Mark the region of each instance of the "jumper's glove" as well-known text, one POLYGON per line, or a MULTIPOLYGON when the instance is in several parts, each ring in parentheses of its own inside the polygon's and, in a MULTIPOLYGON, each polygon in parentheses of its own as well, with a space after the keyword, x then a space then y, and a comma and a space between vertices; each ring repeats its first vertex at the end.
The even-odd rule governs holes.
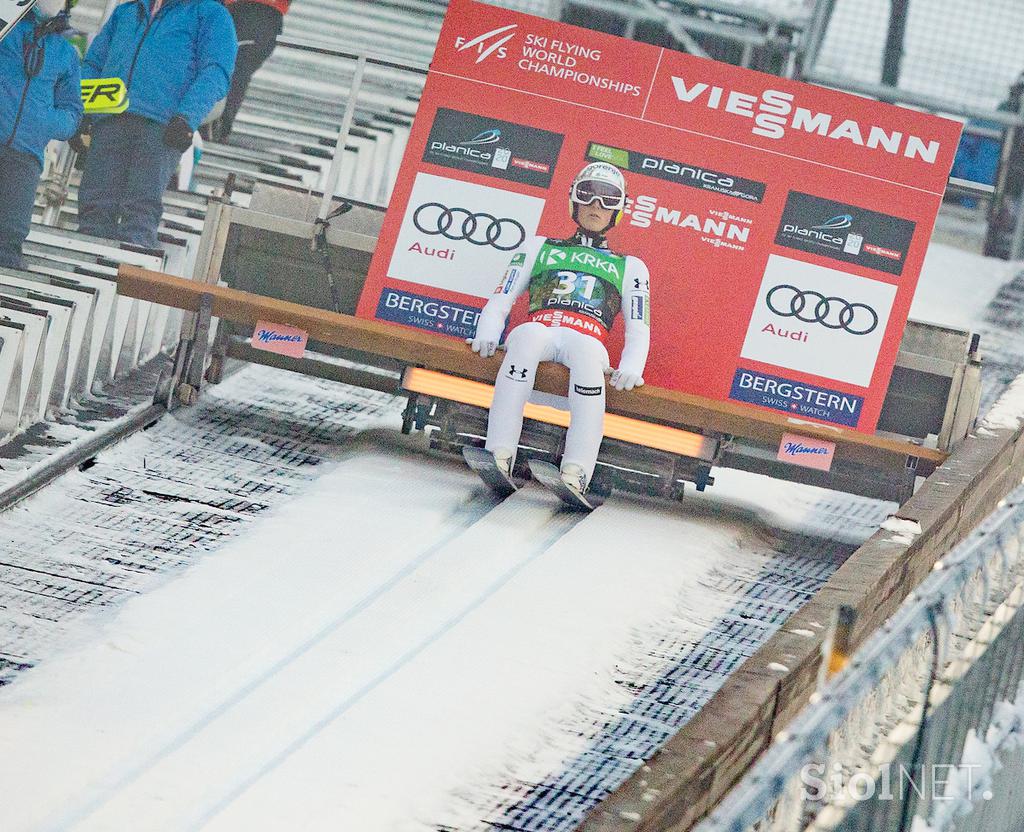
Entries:
POLYGON ((163 138, 164 143, 173 150, 183 153, 189 149, 192 145, 193 137, 193 130, 185 118, 179 115, 173 117, 167 125, 164 131, 163 138))
POLYGON ((475 338, 466 338, 466 343, 470 345, 473 351, 479 354, 483 358, 488 358, 494 355, 497 349, 498 343, 498 338, 489 338, 485 335, 478 334, 475 338))
POLYGON ((70 148, 80 156, 84 156, 88 151, 91 144, 91 125, 83 122, 78 131, 68 142, 70 148))
POLYGON ((628 391, 644 385, 644 380, 641 373, 632 371, 627 368, 620 368, 612 371, 610 382, 615 389, 628 391))

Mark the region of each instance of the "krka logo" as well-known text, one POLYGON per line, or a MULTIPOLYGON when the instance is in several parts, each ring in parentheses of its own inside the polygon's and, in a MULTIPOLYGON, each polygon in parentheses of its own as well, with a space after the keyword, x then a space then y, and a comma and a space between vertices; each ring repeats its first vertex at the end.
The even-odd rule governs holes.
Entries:
POLYGON ((590 251, 582 250, 567 250, 556 248, 551 248, 544 253, 542 259, 542 267, 567 268, 576 267, 582 271, 599 275, 604 274, 617 281, 621 281, 619 265, 612 259, 590 251))
POLYGON ((617 279, 622 279, 617 265, 614 261, 586 251, 574 252, 570 262, 574 265, 581 265, 607 274, 617 279))

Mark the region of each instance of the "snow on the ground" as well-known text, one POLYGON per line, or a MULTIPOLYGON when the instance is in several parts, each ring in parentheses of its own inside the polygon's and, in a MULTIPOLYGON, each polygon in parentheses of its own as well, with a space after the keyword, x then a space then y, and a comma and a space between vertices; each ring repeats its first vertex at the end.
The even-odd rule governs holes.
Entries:
POLYGON ((911 319, 959 328, 976 329, 984 319, 985 309, 1001 287, 1024 267, 1023 263, 986 257, 939 243, 932 243, 928 249, 910 313, 911 319))
POLYGON ((1008 387, 1002 395, 984 416, 980 423, 979 433, 985 433, 1000 429, 1016 430, 1024 418, 1024 376, 1020 376, 1008 387))
POLYGON ((900 518, 896 516, 892 516, 882 523, 880 528, 889 531, 894 532, 893 536, 888 539, 892 542, 904 545, 909 545, 913 543, 916 537, 923 533, 919 521, 900 518))
MULTIPOLYGON (((458 463, 436 460, 378 433, 335 462, 309 489, 278 504, 222 547, 107 618, 92 621, 76 648, 49 659, 0 691, 0 782, 4 782, 4 830, 134 828, 235 830, 344 828, 385 830, 480 829, 522 794, 507 784, 543 784, 568 761, 585 758, 618 714, 691 650, 696 673, 683 679, 703 702, 735 667, 780 625, 794 596, 744 596, 783 569, 814 588, 843 557, 827 547, 837 540, 847 552, 875 531, 894 506, 736 471, 716 470, 716 486, 675 506, 616 496, 589 517, 563 512, 552 496, 532 484, 499 506, 458 463), (732 629, 754 626, 757 634, 703 644, 723 620, 732 629)), ((915 303, 915 316, 951 325, 982 326, 987 305, 1013 267, 934 245, 915 303)), ((625 761, 650 750, 627 734, 615 737, 625 761)), ((287 399, 268 386, 270 398, 287 420, 287 399)), ((260 368, 246 371, 245 384, 258 387, 260 368)))
MULTIPOLYGON (((311 488, 177 580, 130 603, 83 648, 47 662, 0 692, 0 781, 5 783, 4 829, 122 829, 145 817, 147 829, 334 829, 342 818, 355 829, 395 829, 446 811, 451 791, 474 776, 508 767, 510 757, 547 769, 578 748, 544 738, 572 723, 573 711, 591 700, 613 710, 631 691, 611 684, 615 663, 629 658, 636 630, 656 628, 681 596, 690 599, 690 625, 697 635, 732 599, 699 597, 700 580, 710 569, 753 570, 771 546, 740 514, 660 508, 645 513, 641 528, 635 501, 614 499, 591 517, 563 511, 549 493, 532 486, 496 507, 468 471, 413 455, 386 455, 370 449, 340 464, 311 488)), ((777 518, 813 527, 805 503, 776 499, 777 518)), ((733 499, 754 500, 752 476, 733 499)))

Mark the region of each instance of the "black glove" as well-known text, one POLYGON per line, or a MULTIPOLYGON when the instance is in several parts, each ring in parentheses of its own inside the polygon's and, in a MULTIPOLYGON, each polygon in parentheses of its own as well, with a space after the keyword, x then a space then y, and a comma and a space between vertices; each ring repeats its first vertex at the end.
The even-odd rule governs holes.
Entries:
POLYGON ((80 156, 84 156, 87 152, 90 146, 91 140, 91 124, 83 121, 75 135, 68 141, 69 146, 80 156))
POLYGON ((186 119, 178 114, 172 118, 166 127, 163 136, 164 143, 169 147, 181 153, 183 153, 191 147, 193 138, 193 131, 186 119))

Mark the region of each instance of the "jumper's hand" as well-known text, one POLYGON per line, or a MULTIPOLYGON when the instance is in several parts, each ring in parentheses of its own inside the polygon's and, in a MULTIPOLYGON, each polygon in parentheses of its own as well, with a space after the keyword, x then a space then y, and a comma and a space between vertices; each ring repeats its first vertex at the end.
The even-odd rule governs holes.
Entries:
POLYGON ((628 391, 644 385, 644 380, 640 372, 633 372, 627 369, 620 368, 613 371, 611 376, 610 383, 615 389, 628 391))
POLYGON ((466 339, 466 343, 470 345, 473 351, 479 354, 483 358, 488 358, 494 355, 497 349, 498 343, 496 339, 491 339, 479 336, 466 339))

